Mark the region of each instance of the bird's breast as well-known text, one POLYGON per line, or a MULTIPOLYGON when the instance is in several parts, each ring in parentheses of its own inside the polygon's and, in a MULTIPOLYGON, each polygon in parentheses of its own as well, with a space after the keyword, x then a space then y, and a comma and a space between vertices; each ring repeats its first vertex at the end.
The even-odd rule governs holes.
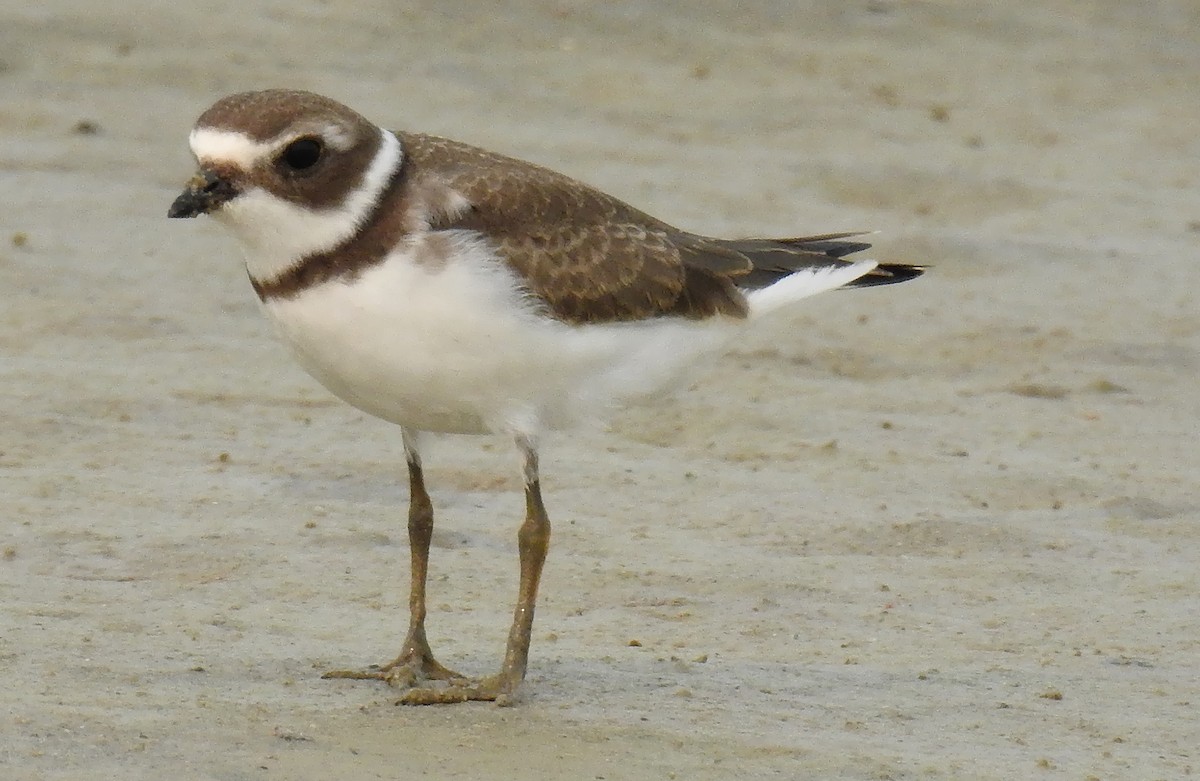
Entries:
POLYGON ((439 236, 436 248, 415 241, 354 277, 330 280, 290 296, 264 300, 264 309, 303 367, 335 395, 368 413, 399 424, 425 430, 468 433, 507 429, 510 418, 527 416, 551 381, 538 380, 537 368, 554 350, 550 343, 557 326, 535 313, 511 272, 485 245, 466 236, 439 236), (454 251, 444 252, 448 241, 454 251))

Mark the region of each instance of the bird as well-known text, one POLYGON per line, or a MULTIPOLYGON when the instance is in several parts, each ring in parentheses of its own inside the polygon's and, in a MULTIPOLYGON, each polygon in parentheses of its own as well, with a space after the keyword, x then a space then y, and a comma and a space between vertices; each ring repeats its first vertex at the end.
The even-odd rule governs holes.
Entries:
POLYGON ((379 680, 401 689, 399 704, 419 705, 481 701, 516 704, 526 675, 536 599, 551 530, 540 487, 538 446, 543 436, 662 390, 688 365, 711 358, 755 320, 826 289, 896 284, 922 275, 923 266, 847 258, 869 246, 855 233, 724 240, 681 230, 575 179, 535 164, 439 136, 385 129, 331 98, 300 90, 266 89, 223 96, 199 116, 188 138, 198 169, 167 210, 171 219, 210 215, 230 231, 241 246, 250 283, 268 319, 304 369, 329 391, 360 410, 400 427, 410 490, 407 525, 410 547, 409 625, 397 658, 365 669, 328 671, 323 677, 379 680), (513 440, 521 459, 526 514, 517 534, 520 571, 516 604, 499 672, 472 679, 443 665, 433 654, 426 633, 426 583, 434 512, 424 479, 420 442, 428 434, 504 434, 513 440))

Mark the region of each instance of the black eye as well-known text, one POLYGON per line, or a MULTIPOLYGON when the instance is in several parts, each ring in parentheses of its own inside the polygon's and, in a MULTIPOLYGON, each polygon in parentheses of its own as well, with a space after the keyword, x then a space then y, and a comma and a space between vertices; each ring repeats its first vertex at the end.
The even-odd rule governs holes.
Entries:
POLYGON ((323 145, 319 140, 312 138, 300 138, 288 145, 283 152, 280 159, 285 166, 296 171, 306 170, 315 165, 321 158, 323 151, 323 145))

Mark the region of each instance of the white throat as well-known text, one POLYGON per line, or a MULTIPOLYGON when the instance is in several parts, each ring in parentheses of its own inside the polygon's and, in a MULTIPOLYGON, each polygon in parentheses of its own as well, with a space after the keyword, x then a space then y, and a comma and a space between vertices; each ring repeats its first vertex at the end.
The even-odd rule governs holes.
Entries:
MULTIPOLYGON (((276 278, 306 256, 331 250, 352 237, 368 216, 401 163, 402 153, 400 142, 393 133, 381 129, 381 145, 358 184, 337 207, 318 210, 288 201, 258 187, 245 191, 212 214, 228 226, 244 247, 249 275, 256 280, 265 282, 276 278)), ((190 146, 200 164, 226 162, 247 170, 273 157, 291 138, 259 142, 239 132, 198 127, 190 135, 190 146)))

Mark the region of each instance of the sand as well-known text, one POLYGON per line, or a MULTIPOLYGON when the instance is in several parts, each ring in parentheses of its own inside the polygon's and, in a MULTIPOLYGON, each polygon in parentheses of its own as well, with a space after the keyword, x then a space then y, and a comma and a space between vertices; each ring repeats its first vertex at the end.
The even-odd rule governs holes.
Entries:
MULTIPOLYGON (((49 2, 0 9, 0 776, 6 779, 746 779, 1182 779, 1194 771, 1200 739, 1200 489, 1196 473, 1200 316, 1193 272, 1200 243, 1200 10, 1189 2, 844 3, 525 2, 495 6, 463 2, 49 2), (406 620, 405 489, 399 431, 338 403, 296 367, 258 312, 232 239, 210 222, 166 221, 166 208, 192 170, 185 137, 199 111, 231 90, 285 85, 327 92, 388 126, 447 134, 565 170, 687 229, 730 236, 875 229, 876 258, 931 264, 927 277, 904 286, 824 295, 757 329, 675 395, 546 442, 542 474, 554 531, 522 704, 401 709, 386 686, 319 679, 321 670, 381 661, 396 652, 406 620)), ((522 510, 515 456, 503 438, 447 438, 425 457, 436 511, 429 634, 443 661, 479 674, 498 664, 516 587, 515 532, 522 510)))

